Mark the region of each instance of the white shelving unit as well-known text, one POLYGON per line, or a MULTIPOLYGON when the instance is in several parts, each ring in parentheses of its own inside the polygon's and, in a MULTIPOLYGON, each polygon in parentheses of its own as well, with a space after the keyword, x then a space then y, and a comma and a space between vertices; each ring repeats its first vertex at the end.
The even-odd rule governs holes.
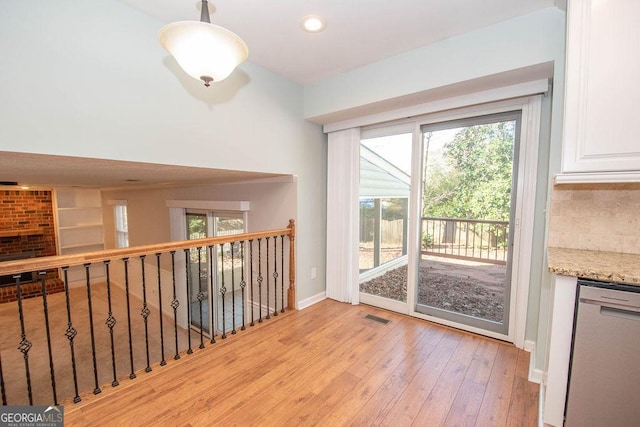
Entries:
MULTIPOLYGON (((103 227, 101 194, 99 190, 87 189, 64 188, 55 190, 55 205, 57 233, 58 254, 65 255, 104 250, 104 231, 103 227)), ((86 275, 85 270, 81 265, 69 268, 69 281, 76 284, 86 284, 86 275)), ((104 276, 104 266, 91 266, 91 280, 99 280, 104 276)))

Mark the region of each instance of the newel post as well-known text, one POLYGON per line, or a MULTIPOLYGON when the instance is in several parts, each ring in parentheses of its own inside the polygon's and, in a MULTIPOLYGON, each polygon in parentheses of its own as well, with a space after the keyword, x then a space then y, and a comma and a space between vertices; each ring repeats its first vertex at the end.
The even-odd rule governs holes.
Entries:
POLYGON ((291 310, 296 308, 295 283, 295 220, 290 219, 288 227, 289 231, 289 240, 290 244, 289 255, 289 280, 290 282, 288 290, 288 306, 291 310))

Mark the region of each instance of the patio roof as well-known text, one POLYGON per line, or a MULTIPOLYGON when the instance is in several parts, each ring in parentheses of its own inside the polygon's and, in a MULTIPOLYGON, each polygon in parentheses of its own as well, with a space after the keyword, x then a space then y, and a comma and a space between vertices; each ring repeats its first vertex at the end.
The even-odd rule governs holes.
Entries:
POLYGON ((409 197, 410 189, 410 176, 393 164, 365 146, 361 144, 360 149, 360 197, 380 198, 385 197, 402 198, 409 197))

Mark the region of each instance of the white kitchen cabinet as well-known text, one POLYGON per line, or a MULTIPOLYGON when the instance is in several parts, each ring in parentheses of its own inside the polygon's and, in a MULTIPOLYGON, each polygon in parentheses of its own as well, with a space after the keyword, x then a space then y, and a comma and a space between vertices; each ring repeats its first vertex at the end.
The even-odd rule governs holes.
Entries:
POLYGON ((556 177, 556 182, 619 182, 640 181, 640 130, 638 126, 640 105, 640 1, 634 0, 569 0, 567 13, 566 82, 562 173, 556 177))

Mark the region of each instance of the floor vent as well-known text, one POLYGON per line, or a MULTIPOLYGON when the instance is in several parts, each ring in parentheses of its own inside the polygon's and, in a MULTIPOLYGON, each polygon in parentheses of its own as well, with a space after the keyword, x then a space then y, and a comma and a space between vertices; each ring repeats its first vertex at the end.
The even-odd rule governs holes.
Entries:
POLYGON ((385 324, 387 324, 391 321, 374 315, 369 314, 365 316, 365 318, 371 320, 385 324))

